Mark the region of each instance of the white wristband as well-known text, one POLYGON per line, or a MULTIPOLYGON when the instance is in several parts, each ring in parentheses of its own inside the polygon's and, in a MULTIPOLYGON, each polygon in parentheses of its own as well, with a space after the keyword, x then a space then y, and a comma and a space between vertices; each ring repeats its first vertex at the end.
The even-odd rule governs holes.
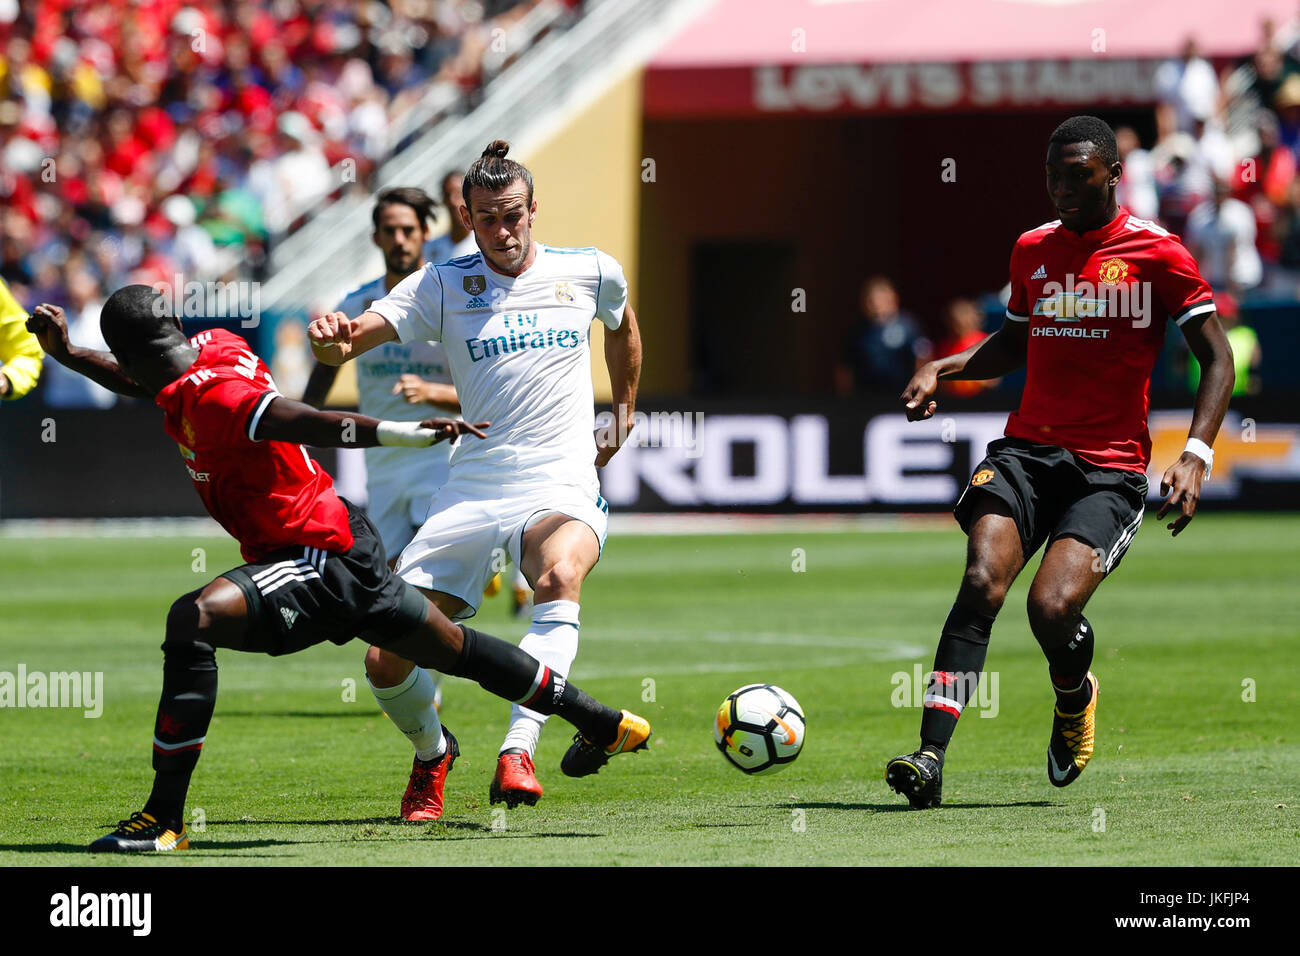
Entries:
POLYGON ((385 446, 427 447, 433 444, 439 433, 433 429, 425 428, 418 422, 380 421, 376 427, 376 436, 379 444, 385 446))
POLYGON ((1184 452, 1189 452, 1202 459, 1205 463, 1205 477, 1209 478, 1213 463, 1213 452, 1210 446, 1204 442, 1198 439, 1189 437, 1185 447, 1184 452))

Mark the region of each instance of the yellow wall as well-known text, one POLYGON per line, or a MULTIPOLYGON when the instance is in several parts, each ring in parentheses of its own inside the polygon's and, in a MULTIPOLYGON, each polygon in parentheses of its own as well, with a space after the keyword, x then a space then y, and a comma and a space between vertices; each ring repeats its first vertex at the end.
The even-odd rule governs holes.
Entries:
MULTIPOLYGON (((595 246, 617 259, 624 267, 633 308, 639 308, 637 273, 641 179, 642 71, 636 69, 544 142, 534 145, 517 157, 533 173, 538 210, 534 238, 551 245, 571 247, 595 246)), ((598 401, 608 401, 611 395, 603 348, 603 324, 593 324, 591 340, 595 394, 598 401)))

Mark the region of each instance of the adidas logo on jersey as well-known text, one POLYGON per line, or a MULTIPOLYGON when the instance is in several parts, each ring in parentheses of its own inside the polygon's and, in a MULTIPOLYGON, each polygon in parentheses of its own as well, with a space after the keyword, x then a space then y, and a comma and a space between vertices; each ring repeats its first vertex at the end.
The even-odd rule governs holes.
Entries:
POLYGON ((1047 275, 1045 265, 1040 265, 1030 278, 1033 280, 1046 279, 1047 275))
POLYGON ((297 610, 286 607, 281 607, 280 610, 282 616, 286 622, 287 627, 291 628, 294 624, 299 613, 297 610))

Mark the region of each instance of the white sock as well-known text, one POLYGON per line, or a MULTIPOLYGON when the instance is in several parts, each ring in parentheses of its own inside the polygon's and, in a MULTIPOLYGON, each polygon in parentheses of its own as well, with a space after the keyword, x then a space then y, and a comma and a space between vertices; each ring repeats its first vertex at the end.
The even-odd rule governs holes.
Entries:
MULTIPOLYGON (((561 676, 567 676, 578 649, 580 604, 560 599, 534 605, 530 630, 520 643, 519 647, 561 676)), ((501 750, 519 748, 533 757, 546 716, 516 704, 512 708, 510 725, 501 750)))
POLYGON ((445 753, 446 745, 438 715, 434 705, 436 686, 430 674, 421 667, 414 667, 405 680, 395 687, 379 688, 370 683, 371 689, 381 709, 413 744, 418 758, 422 760, 436 760, 445 753))

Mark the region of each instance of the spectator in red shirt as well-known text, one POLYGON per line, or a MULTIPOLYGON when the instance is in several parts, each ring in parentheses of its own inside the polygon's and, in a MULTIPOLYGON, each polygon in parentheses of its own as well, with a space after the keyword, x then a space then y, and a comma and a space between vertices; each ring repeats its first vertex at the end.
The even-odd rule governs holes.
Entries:
MULTIPOLYGON (((936 341, 932 358, 937 359, 959 354, 983 341, 987 336, 983 330, 984 316, 974 301, 967 298, 957 298, 950 302, 945 311, 943 321, 943 335, 936 341)), ((977 380, 961 380, 945 379, 940 382, 940 393, 957 398, 968 398, 996 386, 1001 379, 977 380)))

